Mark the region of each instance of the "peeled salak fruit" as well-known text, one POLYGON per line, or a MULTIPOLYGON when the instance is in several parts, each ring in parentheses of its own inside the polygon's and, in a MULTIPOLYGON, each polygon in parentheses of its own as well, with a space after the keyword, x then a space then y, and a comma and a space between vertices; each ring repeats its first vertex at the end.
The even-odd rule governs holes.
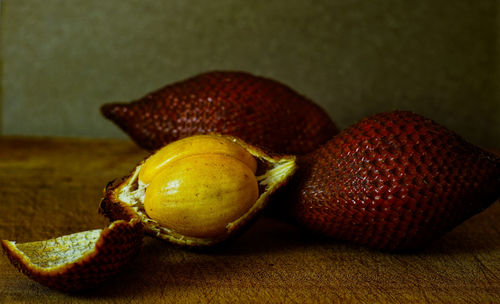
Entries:
POLYGON ((68 292, 72 292, 90 288, 115 275, 136 256, 141 247, 143 235, 141 222, 137 218, 133 218, 129 221, 119 220, 112 223, 107 228, 87 231, 71 234, 48 240, 23 243, 17 243, 13 241, 1 240, 2 247, 13 265, 30 278, 44 285, 57 290, 68 292))
POLYGON ((319 149, 297 160, 300 167, 288 189, 290 201, 286 202, 284 209, 294 220, 311 231, 338 239, 345 240, 375 248, 389 250, 401 250, 418 248, 439 237, 472 216, 484 210, 500 197, 500 158, 465 141, 455 133, 431 120, 411 112, 395 111, 371 116, 344 130, 319 149))
POLYGON ((171 142, 194 134, 219 133, 238 137, 253 145, 257 145, 275 153, 298 155, 310 152, 331 138, 338 130, 326 112, 313 102, 285 85, 273 80, 241 72, 220 71, 204 73, 182 81, 170 84, 135 101, 128 103, 116 103, 106 104, 101 107, 102 114, 121 128, 142 148, 153 151, 171 142))
POLYGON ((113 220, 139 217, 143 224, 145 233, 176 244, 191 247, 211 246, 224 241, 242 232, 244 228, 248 227, 268 203, 269 196, 286 183, 295 171, 296 167, 294 156, 279 155, 273 156, 235 137, 216 134, 191 136, 171 143, 160 149, 137 165, 128 176, 110 183, 106 188, 100 207, 103 214, 113 220))

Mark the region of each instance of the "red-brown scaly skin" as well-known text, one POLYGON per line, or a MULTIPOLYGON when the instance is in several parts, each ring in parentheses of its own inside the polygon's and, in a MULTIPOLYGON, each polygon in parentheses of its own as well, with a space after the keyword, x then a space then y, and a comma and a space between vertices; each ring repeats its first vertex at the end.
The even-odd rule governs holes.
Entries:
POLYGON ((423 245, 447 232, 468 218, 482 211, 500 197, 500 158, 466 142, 455 133, 436 123, 414 113, 398 111, 378 114, 365 119, 341 132, 325 145, 300 160, 299 170, 290 189, 297 199, 286 207, 294 219, 311 231, 375 248, 389 250, 412 249, 423 245))
POLYGON ((168 143, 190 135, 215 132, 239 137, 251 144, 260 146, 277 153, 292 154, 304 154, 313 150, 328 140, 339 131, 325 111, 308 99, 298 94, 288 87, 276 81, 241 72, 208 72, 164 87, 140 99, 130 103, 117 103, 103 105, 101 109, 102 114, 115 123, 122 129, 140 146, 150 151, 158 149, 168 143))

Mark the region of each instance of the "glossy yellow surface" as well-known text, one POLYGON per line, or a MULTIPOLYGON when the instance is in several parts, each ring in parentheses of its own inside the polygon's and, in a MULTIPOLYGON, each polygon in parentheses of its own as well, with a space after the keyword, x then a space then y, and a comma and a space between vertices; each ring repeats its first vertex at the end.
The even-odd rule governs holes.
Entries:
POLYGON ((159 150, 153 155, 146 160, 139 173, 139 179, 142 183, 147 184, 151 183, 155 176, 168 164, 174 161, 193 155, 199 155, 208 153, 225 155, 236 158, 245 164, 255 173, 257 165, 256 159, 242 147, 238 144, 233 142, 226 138, 215 135, 195 135, 171 143, 159 150))
POLYGON ((247 212, 257 200, 259 195, 258 184, 254 172, 243 162, 231 156, 220 154, 207 153, 189 156, 170 162, 162 167, 161 172, 157 173, 146 190, 144 205, 147 215, 163 226, 171 229, 185 236, 204 237, 216 237, 224 234, 227 224, 239 218, 247 212))

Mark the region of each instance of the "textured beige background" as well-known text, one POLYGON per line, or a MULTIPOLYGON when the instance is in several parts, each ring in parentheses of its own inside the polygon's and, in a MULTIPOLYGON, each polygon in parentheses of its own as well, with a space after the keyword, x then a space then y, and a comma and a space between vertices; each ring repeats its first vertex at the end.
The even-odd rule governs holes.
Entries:
POLYGON ((215 0, 211 1, 172 0, 168 1, 133 0, 4 0, 2 4, 1 37, 2 80, 1 95, 1 130, 3 134, 20 134, 99 137, 125 137, 117 128, 100 116, 98 109, 101 104, 112 101, 128 101, 170 82, 212 69, 238 69, 274 78, 287 84, 321 104, 343 128, 369 114, 394 109, 409 109, 430 117, 453 129, 474 143, 486 146, 500 146, 499 34, 500 26, 498 0, 466 1, 440 1, 432 0, 410 1, 389 0, 369 1, 339 0, 300 1, 296 0, 246 1, 215 0))

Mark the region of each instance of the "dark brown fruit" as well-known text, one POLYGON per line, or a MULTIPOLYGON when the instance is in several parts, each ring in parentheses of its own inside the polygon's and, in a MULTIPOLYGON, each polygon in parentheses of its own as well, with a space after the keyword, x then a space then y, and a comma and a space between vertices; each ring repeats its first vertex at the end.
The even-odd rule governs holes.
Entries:
POLYGON ((303 154, 311 151, 331 138, 338 130, 326 112, 313 102, 279 82, 242 72, 208 72, 183 81, 168 85, 133 102, 105 104, 101 108, 102 114, 120 127, 142 148, 153 151, 172 141, 195 134, 204 134, 214 132, 236 136, 251 144, 263 147, 277 153, 294 154, 303 154))
POLYGON ((292 203, 286 205, 287 212, 300 224, 312 231, 336 238, 376 248, 390 250, 420 247, 437 238, 469 218, 485 209, 500 197, 500 158, 466 142, 456 134, 431 120, 410 112, 398 111, 378 114, 365 119, 343 131, 322 147, 299 160, 299 169, 289 188, 295 197, 292 203))

